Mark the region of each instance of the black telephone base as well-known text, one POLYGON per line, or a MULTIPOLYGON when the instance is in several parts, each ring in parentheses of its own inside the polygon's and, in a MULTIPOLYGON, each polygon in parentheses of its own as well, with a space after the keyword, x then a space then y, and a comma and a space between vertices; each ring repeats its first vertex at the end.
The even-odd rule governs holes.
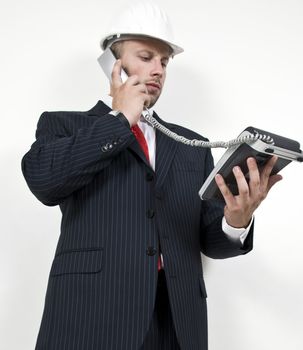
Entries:
POLYGON ((296 141, 286 138, 258 129, 251 127, 247 127, 238 137, 242 136, 258 132, 258 133, 268 135, 273 138, 275 144, 269 144, 259 140, 249 143, 244 143, 240 145, 229 148, 220 159, 211 173, 204 183, 199 192, 201 199, 212 199, 223 200, 222 195, 216 183, 214 178, 217 173, 221 174, 229 188, 234 195, 238 195, 238 187, 234 176, 232 170, 234 166, 240 166, 246 178, 249 182, 249 173, 246 161, 248 157, 254 157, 257 162, 260 172, 272 155, 277 155, 278 159, 272 171, 272 175, 276 174, 291 162, 294 161, 303 162, 303 154, 300 148, 300 144, 296 141))

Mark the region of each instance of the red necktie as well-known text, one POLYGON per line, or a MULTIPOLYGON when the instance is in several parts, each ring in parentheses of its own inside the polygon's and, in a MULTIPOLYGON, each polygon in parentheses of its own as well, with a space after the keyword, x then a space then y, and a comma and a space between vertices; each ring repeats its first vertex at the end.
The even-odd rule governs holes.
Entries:
POLYGON ((143 133, 138 125, 137 124, 133 126, 132 125, 131 130, 136 138, 142 149, 148 162, 150 162, 149 156, 148 147, 146 140, 143 133))
MULTIPOLYGON (((131 130, 132 132, 136 138, 142 149, 148 162, 150 162, 148 147, 146 140, 143 133, 138 125, 137 124, 133 126, 132 125, 131 130)), ((160 255, 159 254, 158 263, 158 270, 161 270, 162 268, 162 264, 160 255)))

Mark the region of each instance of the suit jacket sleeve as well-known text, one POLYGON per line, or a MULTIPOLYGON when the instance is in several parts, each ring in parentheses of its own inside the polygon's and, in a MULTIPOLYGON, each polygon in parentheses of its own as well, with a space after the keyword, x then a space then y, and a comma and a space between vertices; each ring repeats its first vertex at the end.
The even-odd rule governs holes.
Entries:
POLYGON ((118 119, 111 115, 106 114, 95 118, 88 118, 84 113, 68 112, 44 112, 39 119, 36 134, 36 141, 22 159, 22 171, 29 187, 36 197, 46 205, 57 205, 73 192, 86 185, 93 179, 95 175, 110 164, 114 158, 130 143, 134 140, 130 129, 118 119))
MULTIPOLYGON (((220 201, 213 200, 209 201, 201 201, 201 232, 200 241, 202 253, 211 258, 220 259, 232 257, 245 254, 252 250, 253 246, 253 223, 250 229, 249 233, 244 243, 232 241, 222 230, 222 216, 224 211, 225 201, 220 201)), ((206 158, 205 177, 206 179, 213 167, 213 159, 210 150, 208 150, 206 158)))

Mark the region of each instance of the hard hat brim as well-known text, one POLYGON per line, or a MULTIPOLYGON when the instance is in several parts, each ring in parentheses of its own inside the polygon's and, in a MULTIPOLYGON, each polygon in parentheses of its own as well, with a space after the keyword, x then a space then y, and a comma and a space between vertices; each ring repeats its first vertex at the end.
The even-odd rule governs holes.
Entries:
POLYGON ((155 36, 145 35, 140 34, 136 33, 125 33, 121 34, 113 33, 108 35, 107 35, 101 39, 100 44, 100 45, 103 51, 104 50, 112 45, 114 42, 126 40, 145 39, 154 39, 162 42, 169 46, 172 50, 172 56, 182 53, 185 50, 179 46, 176 45, 171 42, 159 38, 155 36))

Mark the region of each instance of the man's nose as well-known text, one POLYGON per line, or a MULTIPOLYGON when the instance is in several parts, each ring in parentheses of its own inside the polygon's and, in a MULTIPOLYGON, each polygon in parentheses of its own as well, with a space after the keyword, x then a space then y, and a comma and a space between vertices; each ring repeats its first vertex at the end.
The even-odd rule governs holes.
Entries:
POLYGON ((162 77, 164 70, 161 60, 155 59, 153 62, 153 66, 151 71, 151 75, 156 76, 162 77))

